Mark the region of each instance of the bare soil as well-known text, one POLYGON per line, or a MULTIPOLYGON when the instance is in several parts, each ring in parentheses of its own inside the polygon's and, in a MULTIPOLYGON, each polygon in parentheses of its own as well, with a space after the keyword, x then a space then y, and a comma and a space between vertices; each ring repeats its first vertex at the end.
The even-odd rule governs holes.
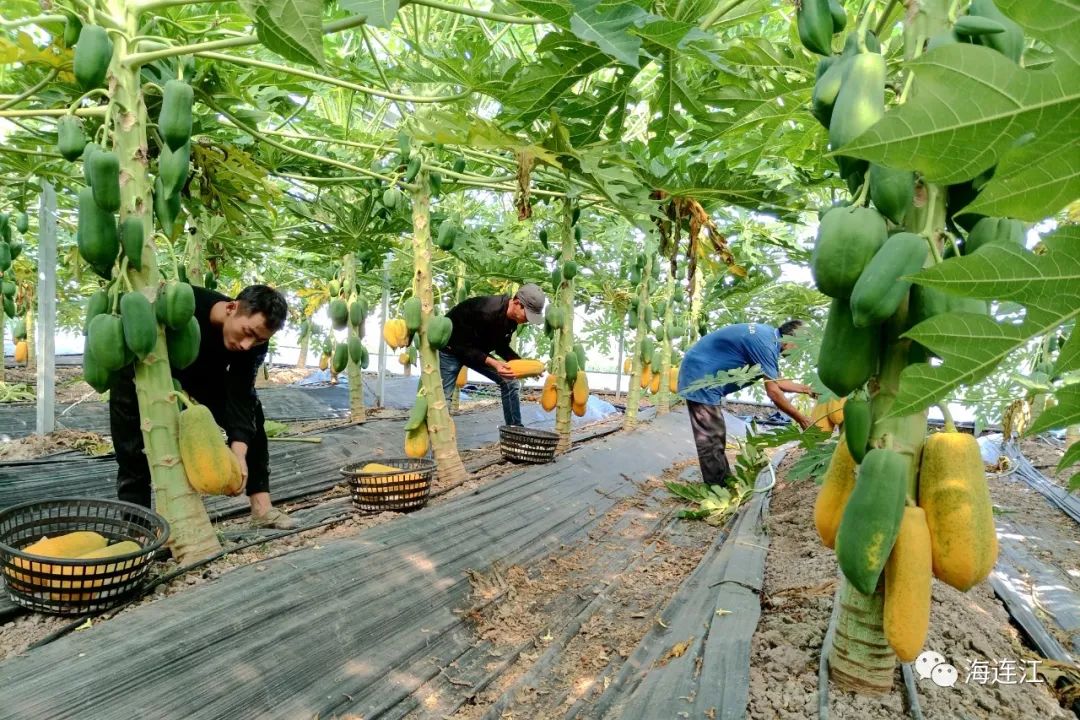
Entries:
POLYGON ((1078 471, 1076 467, 1063 469, 1061 473, 1057 471, 1057 466, 1064 454, 1065 447, 1053 444, 1045 438, 1037 437, 1020 440, 1020 446, 1021 451, 1037 470, 1053 483, 1066 488, 1069 478, 1078 471))
MULTIPOLYGON (((811 518, 817 487, 812 481, 788 483, 784 473, 802 452, 793 452, 784 460, 772 495, 768 526, 771 539, 766 567, 761 619, 752 642, 749 718, 764 720, 800 720, 818 716, 817 671, 822 641, 828 626, 838 574, 834 553, 822 545, 811 518)), ((1040 659, 1027 645, 988 583, 982 583, 965 594, 934 580, 930 630, 925 648, 939 653, 960 672, 954 687, 939 687, 930 680, 916 680, 920 706, 926 718, 990 719, 1019 720, 1026 718, 1073 718, 1072 714, 1062 709, 1046 684, 1001 684, 966 682, 972 661, 986 662, 994 668, 1002 661, 1014 661, 1022 669, 1027 661, 1040 659)), ((898 666, 892 692, 881 696, 859 695, 829 685, 829 706, 831 718, 890 719, 905 717, 901 674, 898 666)), ((995 504, 1006 500, 997 483, 990 485, 995 504)), ((1049 506, 1042 513, 1052 518, 1049 506)), ((1017 502, 1011 494, 1006 501, 1017 502)))
POLYGON ((33 459, 69 451, 77 451, 92 456, 100 456, 110 454, 113 450, 111 439, 93 432, 73 430, 58 430, 43 436, 33 435, 7 441, 0 447, 0 461, 6 462, 33 459))

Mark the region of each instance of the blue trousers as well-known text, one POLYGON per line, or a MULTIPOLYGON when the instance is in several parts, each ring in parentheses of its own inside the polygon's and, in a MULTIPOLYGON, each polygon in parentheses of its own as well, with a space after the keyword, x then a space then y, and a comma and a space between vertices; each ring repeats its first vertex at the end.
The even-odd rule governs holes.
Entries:
MULTIPOLYGON (((511 426, 521 426, 520 385, 516 380, 507 380, 502 377, 490 366, 485 365, 481 367, 469 367, 496 383, 500 390, 505 424, 511 426)), ((440 370, 444 393, 449 400, 452 395, 457 377, 464 363, 455 355, 440 350, 439 354, 440 370)))

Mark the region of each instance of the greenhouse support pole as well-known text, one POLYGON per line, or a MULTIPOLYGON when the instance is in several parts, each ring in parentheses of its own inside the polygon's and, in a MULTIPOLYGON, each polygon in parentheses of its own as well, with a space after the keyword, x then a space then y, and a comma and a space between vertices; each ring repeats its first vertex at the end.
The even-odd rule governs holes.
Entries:
POLYGON ((387 346, 383 336, 388 317, 389 291, 390 280, 389 269, 389 257, 385 257, 383 265, 382 296, 381 301, 381 316, 379 338, 378 376, 377 391, 377 407, 384 407, 385 380, 387 364, 386 350, 387 346))
POLYGON ((38 276, 38 319, 35 339, 37 355, 36 376, 37 405, 36 412, 36 431, 39 436, 53 432, 55 425, 54 403, 55 375, 55 342, 57 241, 56 196, 53 186, 42 180, 42 190, 39 201, 38 276))
POLYGON ((618 400, 620 396, 621 383, 624 358, 625 334, 625 326, 620 332, 616 370, 615 399, 618 400))

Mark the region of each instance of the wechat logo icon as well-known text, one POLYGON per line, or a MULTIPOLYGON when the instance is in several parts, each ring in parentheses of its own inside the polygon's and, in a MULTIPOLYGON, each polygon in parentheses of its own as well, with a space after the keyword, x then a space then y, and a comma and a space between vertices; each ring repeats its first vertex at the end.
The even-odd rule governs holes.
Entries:
POLYGON ((959 677, 957 669, 946 661, 942 655, 933 651, 925 651, 919 655, 914 664, 917 675, 924 680, 929 679, 940 687, 954 687, 959 677))

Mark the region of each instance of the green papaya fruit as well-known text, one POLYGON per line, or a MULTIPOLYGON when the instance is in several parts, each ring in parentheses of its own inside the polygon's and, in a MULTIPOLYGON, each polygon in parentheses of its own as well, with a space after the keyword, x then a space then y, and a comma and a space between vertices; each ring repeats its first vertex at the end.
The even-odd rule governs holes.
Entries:
POLYGON ((171 195, 179 195, 183 188, 189 173, 191 147, 190 140, 182 145, 179 149, 174 151, 166 145, 162 147, 158 160, 158 173, 162 180, 162 185, 167 193, 171 195))
POLYGON ((348 365, 349 356, 347 343, 338 343, 334 349, 331 364, 334 372, 339 374, 345 371, 348 365))
POLYGON ((142 272, 142 254, 145 241, 145 225, 142 218, 132 215, 121 221, 119 230, 121 247, 128 260, 129 267, 137 272, 142 272))
POLYGON ((22 211, 17 214, 15 220, 16 228, 20 234, 25 234, 29 228, 29 218, 26 212, 22 211))
POLYGON ((113 44, 104 28, 94 25, 82 26, 75 49, 73 64, 73 72, 77 81, 84 91, 102 87, 113 55, 113 44))
POLYGON ((651 363, 652 357, 655 350, 655 342, 650 338, 646 337, 642 342, 641 351, 641 359, 647 364, 651 363))
POLYGON ((554 329, 559 329, 563 327, 565 319, 564 311, 552 303, 546 308, 545 315, 545 321, 548 326, 554 329))
POLYGON ((358 366, 360 366, 364 355, 364 347, 362 341, 355 335, 351 335, 348 339, 347 346, 349 357, 352 362, 358 366))
POLYGON ((5 272, 10 268, 12 261, 10 245, 6 242, 0 240, 0 272, 5 272))
POLYGON ((915 174, 910 171, 898 170, 871 163, 869 174, 871 200, 879 213, 896 224, 902 224, 908 209, 912 207, 914 196, 915 174))
POLYGON ((5 279, 0 282, 0 292, 4 296, 9 297, 13 297, 17 290, 16 284, 12 281, 5 279))
POLYGON ((113 152, 103 150, 94 154, 89 160, 90 170, 90 179, 94 200, 101 209, 110 213, 118 211, 120 206, 119 165, 119 157, 113 152))
POLYGON ((828 68, 816 81, 813 89, 811 103, 811 114, 828 130, 831 119, 834 105, 843 82, 848 62, 846 58, 842 59, 827 58, 822 60, 819 64, 828 63, 828 68))
POLYGON ((1024 231, 1022 221, 1006 218, 984 217, 975 224, 964 243, 964 255, 970 255, 976 252, 981 248, 991 245, 996 245, 1020 247, 1024 246, 1024 231))
POLYGON ((82 156, 88 140, 84 132, 82 120, 74 115, 70 114, 60 117, 57 121, 57 148, 59 152, 66 160, 71 161, 77 160, 82 156))
MULTIPOLYGON (((876 123, 884 114, 884 93, 886 74, 886 65, 884 57, 876 53, 868 52, 854 55, 846 60, 843 81, 834 104, 829 126, 829 143, 834 152, 841 149, 876 123)), ((852 175, 861 174, 867 162, 840 155, 838 159, 842 176, 847 179, 852 175)))
POLYGON ((429 175, 429 181, 431 192, 431 196, 436 199, 441 193, 441 189, 442 179, 440 174, 436 172, 431 172, 429 175))
POLYGON ((363 323, 368 313, 366 303, 362 300, 356 300, 349 305, 349 324, 355 327, 360 327, 363 323))
POLYGON ((838 396, 845 396, 864 385, 877 370, 881 343, 880 328, 876 326, 865 328, 855 328, 848 300, 836 297, 832 302, 820 348, 818 363, 818 374, 823 384, 838 396))
POLYGON ((155 180, 153 198, 154 215, 166 236, 171 239, 178 230, 177 221, 181 211, 181 198, 179 194, 168 194, 163 185, 162 179, 159 175, 155 180))
POLYGON ((4 314, 9 318, 14 318, 16 315, 16 309, 15 304, 12 298, 4 296, 2 300, 4 314))
POLYGON ((557 262, 551 273, 551 278, 553 289, 557 292, 562 283, 562 269, 557 262))
POLYGON ((167 349, 170 365, 176 369, 183 369, 191 365, 198 357, 201 339, 201 331, 198 319, 192 316, 180 330, 167 329, 166 334, 167 349))
POLYGON ((450 251, 453 247, 457 232, 456 226, 451 221, 445 221, 440 226, 437 236, 436 245, 441 249, 450 251))
POLYGON ((580 370, 579 363, 579 359, 577 354, 571 350, 564 355, 564 377, 567 383, 571 384, 576 380, 578 371, 580 370))
POLYGON ((15 340, 27 340, 27 328, 25 319, 19 318, 16 322, 13 329, 13 336, 15 340))
POLYGON ((105 369, 100 362, 96 359, 87 346, 83 353, 83 378, 86 383, 99 393, 104 393, 110 389, 112 378, 112 373, 105 369))
POLYGON ((119 238, 116 220, 112 212, 102 209, 95 200, 92 188, 84 187, 78 193, 79 212, 78 217, 77 244, 81 255, 95 272, 106 279, 110 278, 113 265, 119 252, 119 238))
POLYGON ((162 100, 158 120, 158 130, 163 139, 172 151, 180 151, 189 140, 192 132, 194 96, 192 87, 185 82, 176 79, 172 79, 165 83, 162 93, 162 100))
POLYGON ((108 312, 109 306, 109 297, 106 289, 98 289, 87 301, 83 332, 84 336, 88 334, 89 323, 98 315, 108 312))
POLYGON ((73 48, 77 43, 79 39, 83 25, 81 20, 78 16, 71 12, 64 12, 65 24, 63 34, 63 43, 66 48, 73 48))
POLYGON ((421 169, 422 162, 420 157, 416 156, 409 160, 406 171, 403 177, 404 182, 409 183, 413 181, 421 169))
POLYGON ((413 431, 419 429, 421 425, 425 424, 427 416, 428 406, 427 397, 418 394, 410 411, 410 414, 404 428, 407 431, 413 431))
POLYGON ((430 347, 435 350, 443 350, 448 344, 452 335, 453 325, 451 320, 444 316, 437 316, 431 318, 428 323, 427 332, 427 337, 430 347))
POLYGON ((836 536, 836 557, 841 570, 846 578, 863 595, 872 595, 877 588, 879 579, 898 535, 906 501, 909 461, 904 455, 887 449, 875 449, 868 452, 860 465, 855 485, 845 505, 836 536))
POLYGON ((831 55, 831 40, 833 33, 833 20, 829 5, 829 0, 801 0, 797 12, 797 25, 800 41, 806 49, 820 55, 831 55))
POLYGON ((463 173, 466 168, 466 159, 458 157, 454 162, 452 167, 452 171, 457 174, 463 173))
POLYGON ((541 243, 545 249, 549 249, 548 233, 546 229, 541 229, 539 232, 539 239, 541 243))
POLYGON ((953 30, 958 36, 970 38, 985 35, 1002 33, 1006 32, 1006 27, 998 21, 991 18, 974 15, 965 15, 957 18, 956 22, 953 27, 953 30))
POLYGON ((660 349, 655 349, 652 354, 649 365, 653 368, 654 372, 658 372, 662 367, 662 354, 660 349))
POLYGON ((172 330, 182 330, 187 326, 195 311, 195 300, 194 291, 191 285, 185 282, 169 282, 159 293, 155 306, 155 311, 159 322, 172 330))
POLYGON ((581 212, 580 207, 575 207, 572 209, 571 222, 572 225, 576 225, 580 217, 581 212))
POLYGON ((568 261, 563 264, 562 271, 562 276, 567 280, 571 280, 577 276, 578 272, 578 267, 576 262, 572 261, 568 261))
POLYGON ((583 345, 578 343, 573 345, 573 351, 577 358, 578 362, 578 370, 581 371, 587 370, 587 357, 583 345))
POLYGON ((1021 60, 1025 45, 1023 30, 1017 23, 1000 11, 993 0, 972 0, 971 4, 968 9, 968 16, 991 20, 1004 27, 1004 32, 978 35, 975 40, 980 44, 995 50, 1017 63, 1021 60))
MULTIPOLYGON (((842 57, 850 57, 859 53, 857 32, 850 32, 845 39, 845 44, 841 54, 842 57)), ((873 31, 867 30, 865 34, 865 43, 867 52, 876 53, 881 53, 881 48, 880 42, 876 35, 873 31)))
POLYGON ((344 300, 336 297, 329 305, 328 313, 333 327, 336 330, 344 329, 348 323, 348 307, 344 300))
POLYGON ((402 311, 408 333, 415 333, 420 330, 422 323, 422 304, 419 297, 414 296, 407 299, 403 305, 402 311))
POLYGON ((127 292, 120 301, 120 308, 124 340, 128 348, 141 360, 151 353, 157 344, 158 326, 154 309, 150 301, 140 292, 127 292))
POLYGON ((401 197, 400 191, 395 187, 390 187, 383 192, 382 201, 383 205, 391 211, 396 209, 400 203, 401 197))
POLYGON ((856 207, 845 207, 831 211, 820 221, 817 238, 811 260, 811 271, 819 291, 831 297, 848 299, 862 271, 885 242, 888 233, 884 220, 874 209, 856 207))
POLYGON ((847 14, 845 8, 840 0, 829 0, 829 8, 832 21, 832 30, 834 34, 843 31, 847 24, 847 14))
POLYGON ((843 417, 844 435, 849 452, 857 464, 862 462, 868 449, 872 426, 872 406, 865 394, 860 392, 847 399, 843 407, 843 417))
POLYGON ((409 162, 411 151, 411 138, 403 131, 398 133, 397 139, 398 139, 400 162, 405 163, 409 162))
POLYGON ((213 272, 209 270, 204 274, 203 281, 203 287, 210 290, 216 290, 217 286, 217 280, 213 272))
POLYGON ((123 323, 120 316, 108 313, 103 313, 94 317, 89 323, 86 343, 89 350, 105 371, 114 372, 123 368, 127 363, 128 358, 125 344, 123 323))
POLYGON ((894 314, 907 295, 912 283, 905 278, 915 274, 923 267, 929 253, 928 243, 924 237, 914 233, 902 232, 889 237, 863 270, 852 291, 850 307, 855 327, 862 328, 882 323, 894 314))
POLYGON ((104 149, 96 142, 88 142, 85 145, 81 155, 83 176, 85 184, 90 186, 90 165, 89 161, 94 154, 104 149))
POLYGON ((635 268, 630 272, 629 277, 629 281, 632 286, 636 286, 640 284, 641 280, 641 274, 639 270, 635 268))

